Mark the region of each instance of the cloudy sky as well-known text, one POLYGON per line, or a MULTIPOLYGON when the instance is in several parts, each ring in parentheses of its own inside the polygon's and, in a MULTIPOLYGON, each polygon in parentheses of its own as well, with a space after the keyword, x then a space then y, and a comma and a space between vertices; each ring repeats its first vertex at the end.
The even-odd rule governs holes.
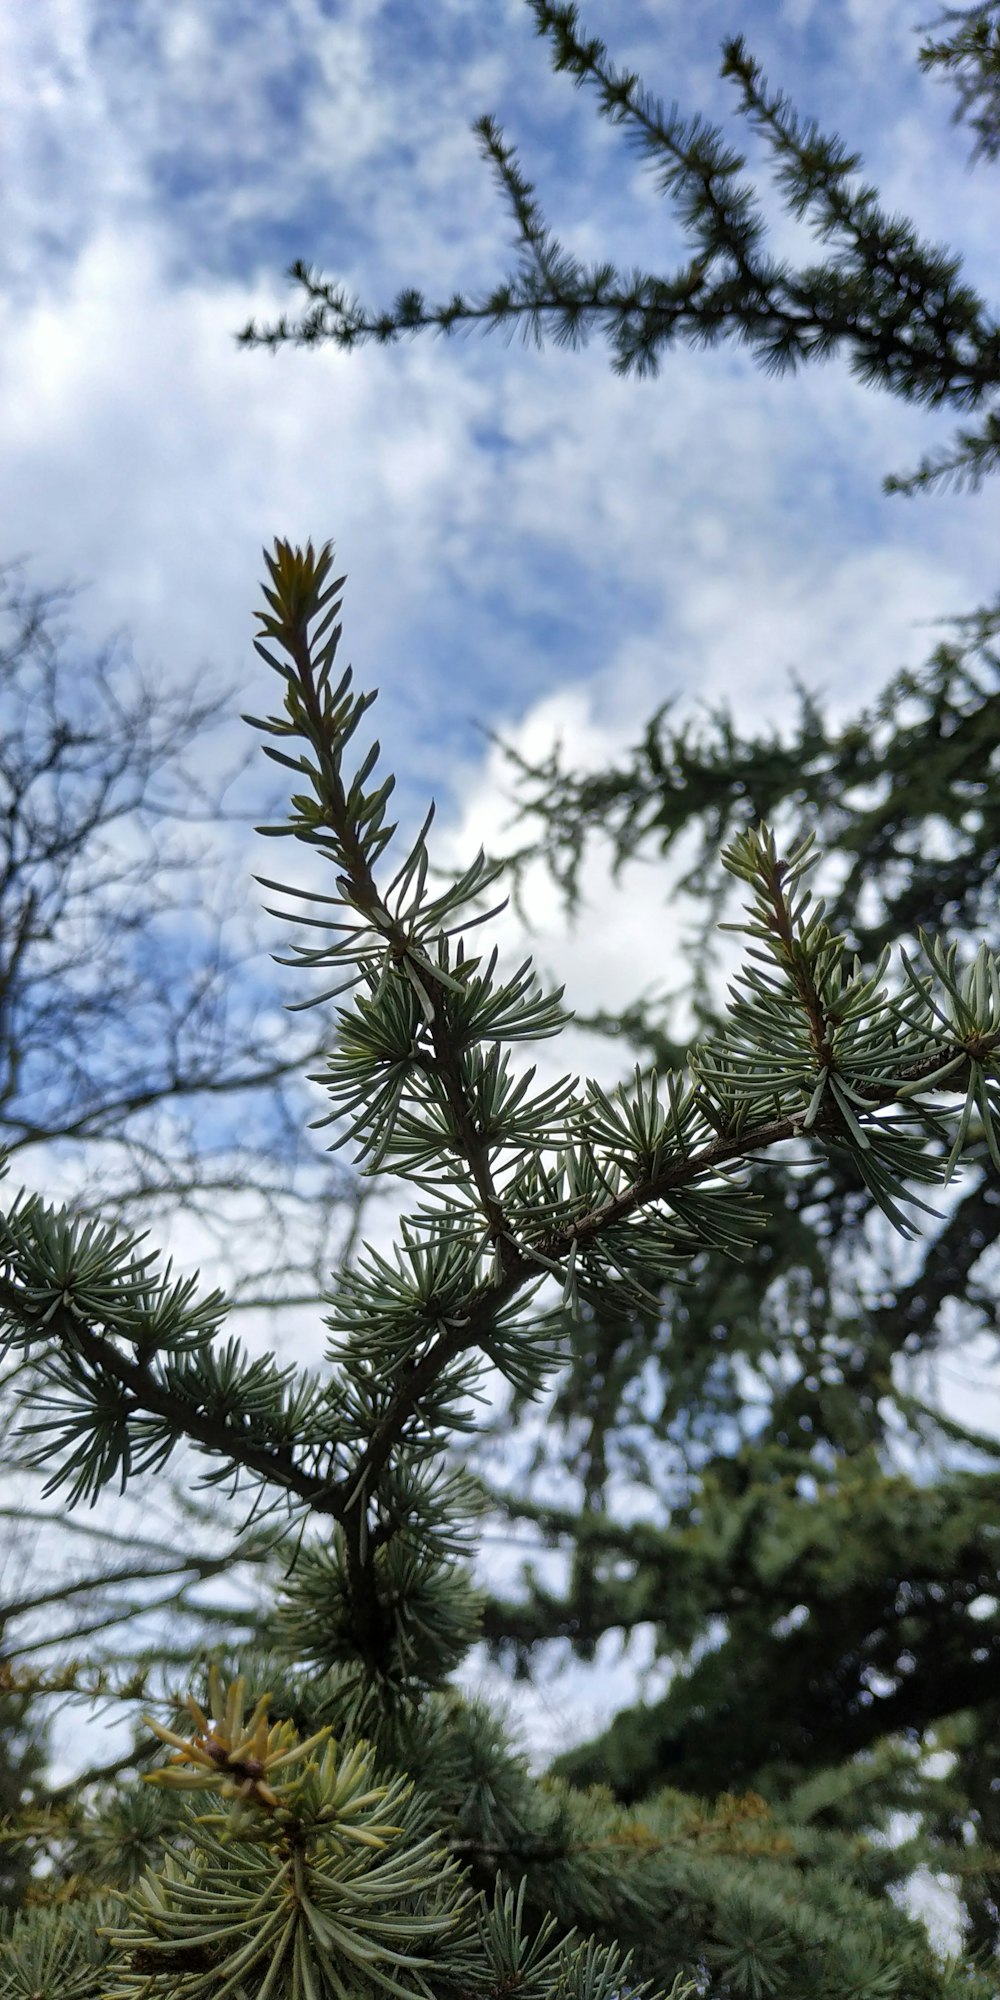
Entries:
MULTIPOLYGON (((495 111, 564 242, 581 255, 665 267, 684 253, 675 220, 635 154, 548 60, 523 0, 447 0, 425 8, 376 0, 281 0, 264 10, 240 1, 41 0, 5 11, 0 33, 4 185, 0 552, 29 554, 36 578, 86 581, 77 628, 93 644, 124 625, 139 660, 168 676, 201 665, 239 684, 241 708, 269 700, 271 678, 248 644, 264 541, 333 537, 348 578, 346 643, 361 683, 380 686, 379 732, 415 812, 429 789, 471 840, 492 779, 476 721, 535 744, 558 723, 584 756, 623 739, 665 694, 727 693, 745 714, 780 711, 792 666, 836 701, 853 702, 930 645, 918 621, 970 608, 995 586, 996 497, 883 498, 881 475, 908 467, 953 424, 858 387, 840 361, 771 382, 736 348, 673 354, 656 383, 614 379, 600 343, 574 356, 473 334, 353 353, 239 351, 234 331, 297 304, 285 268, 298 255, 374 304, 416 278, 433 298, 486 284, 512 263, 512 226, 468 127, 483 110, 495 111)), ((795 1, 751 8, 713 0, 695 10, 661 0, 592 0, 583 19, 666 100, 728 119, 732 89, 716 78, 720 39, 737 27, 795 102, 858 146, 888 205, 912 214, 924 236, 964 250, 971 279, 989 288, 996 198, 989 170, 967 171, 968 136, 950 125, 951 94, 913 63, 924 0, 795 1)))
MULTIPOLYGON (((570 761, 594 764, 632 740, 659 701, 727 696, 743 719, 782 716, 791 669, 845 711, 933 647, 927 621, 971 609, 996 593, 997 495, 884 498, 881 477, 911 468, 954 424, 857 386, 840 360, 773 382, 734 347, 668 355, 658 381, 616 380, 600 341, 575 354, 473 335, 355 352, 239 351, 235 332, 300 306, 285 270, 299 256, 374 306, 415 281, 434 299, 487 286, 513 264, 512 227, 469 126, 495 112, 563 243, 582 258, 668 269, 685 254, 675 221, 637 156, 566 78, 554 75, 522 0, 171 0, 36 0, 0 14, 0 100, 4 225, 0 238, 0 558, 25 555, 35 584, 78 580, 72 642, 85 652, 124 630, 138 664, 161 677, 236 684, 226 744, 238 755, 247 735, 238 713, 273 708, 273 678, 250 648, 263 542, 332 538, 347 578, 345 650, 360 685, 381 688, 377 725, 407 831, 436 796, 444 860, 499 842, 509 780, 480 732, 495 727, 533 756, 561 734, 570 761)), ((987 298, 995 278, 995 183, 988 168, 968 169, 969 134, 953 127, 948 87, 918 73, 914 56, 929 0, 702 0, 586 0, 582 23, 668 103, 715 117, 759 160, 717 74, 721 39, 737 29, 799 108, 858 148, 887 206, 913 217, 923 237, 956 247, 987 298)), ((614 1006, 664 979, 669 932, 659 872, 636 870, 611 902, 598 864, 588 878, 594 917, 566 936, 553 898, 538 886, 536 953, 582 1009, 614 1006)), ((276 798, 273 769, 257 759, 240 796, 257 813, 276 798)), ((613 1052, 585 1037, 564 1058, 614 1075, 613 1052)), ((275 869, 274 853, 242 833, 247 872, 275 869)), ((767 195, 778 247, 802 242, 767 195)))

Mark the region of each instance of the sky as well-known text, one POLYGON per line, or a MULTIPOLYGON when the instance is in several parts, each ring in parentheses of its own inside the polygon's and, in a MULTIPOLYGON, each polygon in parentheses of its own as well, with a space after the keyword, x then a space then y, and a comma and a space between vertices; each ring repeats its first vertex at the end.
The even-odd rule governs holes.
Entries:
MULTIPOLYGON (((36 0, 0 13, 0 136, 4 220, 0 249, 0 560, 22 554, 37 585, 76 580, 71 643, 84 655, 120 631, 140 665, 167 683, 193 673, 236 689, 221 746, 238 756, 247 739, 239 711, 270 712, 274 679, 250 647, 265 543, 333 539, 346 582, 344 656, 381 696, 374 716, 405 834, 437 798, 437 858, 447 864, 500 844, 511 810, 509 773, 482 731, 496 730, 533 758, 561 737, 567 763, 596 767, 639 736, 644 719, 670 694, 682 708, 725 697, 745 723, 789 712, 791 671, 844 714, 933 649, 929 621, 970 610, 996 593, 997 494, 884 497, 879 486, 951 435, 955 421, 859 387, 840 359, 775 382, 735 347, 669 353, 657 381, 615 378, 600 339, 576 354, 473 334, 356 351, 240 351, 233 335, 301 305, 284 272, 297 256, 375 306, 415 282, 434 300, 489 285, 514 264, 512 225, 469 127, 485 110, 495 113, 556 232, 578 256, 667 269, 685 256, 678 223, 638 157, 565 76, 555 76, 524 1, 257 0, 36 0)), ((970 135, 952 124, 949 89, 915 67, 927 0, 702 0, 584 0, 581 22, 666 101, 718 118, 759 170, 778 251, 805 243, 767 190, 765 166, 718 76, 720 42, 737 29, 792 101, 858 149, 887 206, 913 217, 923 238, 957 248, 988 299, 995 274, 995 187, 989 168, 969 169, 970 135)), ((675 938, 659 869, 634 870, 614 897, 599 857, 587 874, 588 916, 570 933, 545 881, 533 882, 534 951, 582 1011, 618 1005, 661 981, 675 938)), ((580 1034, 559 1045, 559 1061, 615 1079, 614 1050, 580 1034)), ((239 794, 255 811, 277 799, 272 769, 257 759, 239 794)), ((259 896, 249 877, 276 859, 241 829, 249 911, 259 896)), ((496 934, 512 952, 518 941, 512 916, 496 934)))

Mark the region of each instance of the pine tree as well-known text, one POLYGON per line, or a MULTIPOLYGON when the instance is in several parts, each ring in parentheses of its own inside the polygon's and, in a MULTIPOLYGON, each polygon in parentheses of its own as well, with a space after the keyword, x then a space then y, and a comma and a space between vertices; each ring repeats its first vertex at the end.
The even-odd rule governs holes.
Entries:
MULTIPOLYGON (((448 1683, 479 1627, 469 1563, 479 1491, 464 1458, 489 1370, 526 1395, 544 1388, 583 1316, 638 1306, 714 1247, 752 1260, 767 1224, 746 1167, 790 1142, 846 1164, 892 1222, 905 1225, 921 1190, 948 1186, 977 1119, 999 1167, 1000 964, 984 945, 970 960, 938 939, 873 974, 848 953, 806 885, 816 849, 808 837, 784 857, 764 825, 739 832, 722 859, 748 896, 748 953, 725 1019, 687 1065, 614 1092, 566 1079, 542 1090, 512 1060, 513 1045, 556 1036, 569 1016, 524 963, 506 980, 472 938, 497 869, 481 855, 439 896, 429 890, 431 812, 387 883, 391 778, 376 782, 377 743, 347 781, 344 754, 374 696, 334 678, 340 603, 330 552, 275 545, 257 648, 283 682, 282 712, 254 724, 301 785, 286 821, 262 830, 300 840, 332 868, 324 893, 262 878, 267 889, 306 902, 318 939, 291 956, 323 976, 319 1001, 349 993, 323 1077, 339 1144, 355 1141, 365 1172, 400 1177, 418 1192, 393 1260, 369 1249, 329 1296, 330 1360, 320 1376, 246 1354, 225 1333, 226 1300, 163 1271, 135 1238, 21 1194, 0 1219, 0 1332, 14 1354, 37 1459, 71 1510, 113 1485, 158 1477, 183 1439, 208 1458, 207 1478, 284 1512, 288 1565, 264 1652, 215 1662, 195 1693, 144 1688, 153 1734, 172 1751, 149 1786, 100 1791, 13 1829, 41 1858, 31 1905, 10 1924, 0 1952, 1 2000, 365 1999, 377 1995, 592 2000, 634 1995, 816 1995, 818 2000, 987 2000, 996 1986, 971 1965, 941 1967, 919 1926, 886 1893, 901 1865, 891 1851, 828 1828, 802 1794, 780 1809, 736 1786, 708 1800, 663 1788, 634 1811, 603 1791, 532 1776, 495 1718, 448 1683)), ((961 1863, 989 1869, 989 1854, 963 1851, 961 1863)), ((87 1692, 82 1663, 61 1684, 87 1692)))
MULTIPOLYGON (((496 1652, 525 1674, 540 1644, 562 1638, 588 1658, 603 1633, 649 1626, 680 1674, 654 1711, 644 1705, 560 1766, 579 1779, 601 1776, 631 1801, 663 1781, 712 1788, 736 1772, 774 1801, 808 1790, 827 1822, 883 1830, 897 1810, 920 1808, 925 1835, 1000 1844, 996 1740, 995 1448, 900 1391, 899 1361, 939 1350, 950 1313, 960 1342, 995 1326, 994 1248, 1000 1220, 986 1125, 970 1114, 971 1180, 937 1225, 926 1216, 904 1259, 871 1233, 878 1200, 845 1158, 750 1169, 750 1183, 771 1188, 773 1217, 746 1271, 705 1248, 694 1287, 657 1280, 655 1309, 610 1304, 579 1319, 535 1455, 535 1472, 563 1473, 564 1505, 537 1500, 525 1479, 494 1483, 493 1502, 569 1555, 568 1583, 486 1604, 485 1627, 496 1652), (614 1504, 622 1477, 646 1491, 650 1519, 624 1524, 614 1504), (948 1776, 931 1784, 913 1744, 949 1750, 948 1776)), ((824 244, 824 259, 797 270, 769 255, 763 209, 738 153, 699 115, 670 114, 579 25, 575 7, 527 0, 552 59, 648 159, 690 238, 690 261, 666 275, 584 266, 558 242, 494 117, 474 128, 514 219, 521 252, 517 271, 477 301, 460 293, 436 308, 410 287, 386 310, 368 310, 300 261, 291 270, 309 305, 298 325, 244 330, 244 345, 391 343, 406 332, 481 327, 574 346, 602 330, 617 373, 655 376, 672 343, 739 339, 772 372, 841 352, 860 380, 912 401, 985 413, 946 454, 885 485, 898 492, 978 483, 1000 463, 1000 327, 950 252, 930 247, 859 178, 860 159, 772 90, 740 36, 725 43, 723 65, 741 112, 769 147, 782 200, 824 244)), ((762 820, 817 833, 830 883, 830 919, 871 972, 889 942, 917 950, 920 927, 997 942, 998 605, 974 615, 920 676, 897 676, 873 711, 834 731, 803 692, 797 729, 742 737, 724 708, 700 727, 655 715, 625 767, 583 775, 520 763, 528 811, 543 830, 507 862, 516 895, 523 865, 543 855, 574 910, 584 845, 596 832, 611 837, 617 867, 697 833, 699 855, 682 883, 706 908, 691 947, 689 988, 669 1006, 634 1006, 583 1024, 615 1036, 643 1059, 637 1078, 687 1061, 689 1036, 719 1031, 714 920, 728 913, 717 848, 762 820)), ((1000 9, 989 1, 944 14, 918 60, 958 85, 957 113, 975 132, 974 159, 996 160, 1000 127, 1000 9)), ((1000 1913, 988 1879, 969 1867, 961 1886, 969 1942, 997 1950, 1000 1913)))

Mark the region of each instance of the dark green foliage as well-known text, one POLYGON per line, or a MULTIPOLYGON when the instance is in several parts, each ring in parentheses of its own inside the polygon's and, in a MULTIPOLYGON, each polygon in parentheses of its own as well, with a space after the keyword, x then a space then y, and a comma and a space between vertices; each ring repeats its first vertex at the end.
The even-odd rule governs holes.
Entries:
MULTIPOLYGON (((941 1420, 906 1392, 906 1366, 922 1355, 959 1356, 966 1341, 993 1329, 1000 1207, 983 1132, 967 1186, 924 1220, 905 1262, 872 1227, 871 1204, 841 1162, 769 1168, 772 1219, 752 1263, 740 1268, 706 1256, 697 1288, 667 1289, 662 1316, 608 1318, 581 1330, 546 1441, 549 1464, 573 1463, 570 1439, 587 1426, 575 1466, 582 1517, 569 1496, 559 1511, 510 1496, 508 1506, 574 1555, 567 1592, 487 1608, 492 1643, 525 1665, 539 1640, 562 1635, 587 1654, 603 1631, 654 1623, 661 1649, 680 1663, 699 1654, 712 1620, 725 1620, 723 1642, 686 1670, 656 1707, 619 1717, 608 1737, 564 1760, 575 1777, 605 1777, 627 1799, 664 1780, 702 1790, 738 1779, 776 1798, 841 1758, 874 1755, 887 1738, 948 1749, 954 1766, 909 1801, 933 1837, 1000 1844, 996 1795, 997 1491, 996 1446, 941 1420), (615 1527, 611 1494, 623 1475, 645 1482, 652 1516, 648 1529, 615 1527)), ((891 938, 911 939, 936 913, 960 934, 1000 939, 996 774, 1000 768, 1000 614, 994 609, 965 621, 959 639, 940 645, 923 673, 897 675, 873 710, 833 729, 806 695, 788 732, 740 733, 724 708, 697 725, 675 723, 662 709, 620 768, 576 777, 553 759, 533 770, 517 758, 524 810, 542 829, 514 858, 514 877, 540 852, 579 914, 578 869, 598 830, 611 841, 617 873, 653 849, 670 858, 682 833, 696 846, 683 886, 696 898, 709 895, 714 847, 759 816, 818 835, 829 874, 829 915, 871 969, 891 938)), ((627 1041, 648 1064, 684 1053, 672 1006, 587 1023, 627 1041)), ((692 942, 692 986, 677 996, 709 1032, 717 948, 708 926, 692 942)), ((997 1944, 997 1914, 987 1879, 970 1872, 961 1886, 969 1941, 997 1944)), ((900 1801, 878 1783, 866 1788, 869 1825, 883 1824, 900 1801)))

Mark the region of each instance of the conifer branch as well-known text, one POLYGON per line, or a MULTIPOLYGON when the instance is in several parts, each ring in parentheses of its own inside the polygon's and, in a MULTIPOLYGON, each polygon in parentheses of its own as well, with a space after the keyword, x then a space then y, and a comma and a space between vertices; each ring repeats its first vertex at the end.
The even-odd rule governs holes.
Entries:
MULTIPOLYGON (((346 352, 371 340, 382 346, 431 328, 449 335, 458 327, 517 330, 540 346, 549 331, 559 344, 577 348, 597 328, 608 341, 615 373, 655 377, 664 351, 680 338, 696 346, 736 337, 770 374, 843 351, 858 379, 929 407, 974 408, 1000 391, 1000 322, 961 275, 961 258, 921 242, 914 225, 882 210, 873 187, 856 180, 860 157, 798 116, 783 93, 770 89, 741 35, 724 42, 721 74, 735 83, 738 110, 763 138, 774 161, 776 182, 788 209, 835 247, 828 261, 795 269, 767 254, 765 217, 752 185, 739 179, 746 162, 701 115, 666 114, 633 72, 615 68, 602 41, 579 32, 577 7, 552 0, 528 0, 538 35, 548 40, 554 68, 595 89, 600 115, 622 128, 653 168, 659 191, 673 201, 693 252, 673 273, 619 272, 610 260, 588 268, 560 245, 494 116, 485 114, 472 127, 513 217, 522 254, 518 269, 477 300, 457 291, 445 304, 429 305, 416 285, 403 289, 390 309, 370 310, 299 258, 288 271, 309 302, 298 324, 283 316, 262 330, 251 320, 236 339, 244 347, 314 346, 329 340, 346 352)), ((926 45, 920 56, 925 67, 946 62, 961 75, 968 105, 981 96, 990 109, 977 122, 984 152, 992 156, 998 82, 992 0, 947 45, 926 45)), ((990 408, 979 431, 960 431, 957 448, 885 483, 885 491, 910 493, 949 481, 975 489, 1000 462, 997 409, 990 408)))
MULTIPOLYGON (((436 2000, 440 1991, 500 2000, 530 1965, 538 2000, 613 2000, 667 1961, 690 1993, 675 1917, 694 1858, 724 1992, 733 1967, 773 1967, 800 1921, 757 1864, 788 1871, 800 1849, 760 1800, 709 1813, 665 1799, 633 1818, 608 1799, 540 1788, 512 1773, 517 1813, 442 1836, 454 1758, 468 1757, 443 1685, 476 1634, 480 1607, 465 1567, 473 1483, 445 1458, 450 1438, 468 1429, 483 1365, 492 1362, 524 1397, 543 1388, 581 1311, 658 1306, 656 1290, 708 1249, 739 1257, 756 1241, 761 1211, 739 1170, 794 1136, 842 1157, 904 1232, 917 1187, 944 1184, 976 1133, 1000 1170, 1000 967, 985 945, 970 965, 929 937, 895 982, 852 961, 803 882, 817 857, 806 839, 783 858, 766 826, 736 836, 723 863, 750 890, 749 951, 724 1020, 682 1071, 605 1089, 568 1079, 533 1092, 534 1071, 513 1075, 505 1045, 556 1035, 569 1017, 523 963, 508 980, 466 946, 499 868, 481 854, 456 884, 430 895, 429 815, 387 888, 376 868, 396 829, 384 823, 391 778, 369 789, 377 743, 348 783, 343 754, 374 695, 352 696, 350 669, 333 685, 340 605, 330 551, 276 544, 258 650, 284 682, 284 712, 255 725, 284 745, 267 753, 307 782, 285 824, 262 830, 303 840, 333 868, 337 894, 308 894, 323 940, 292 955, 351 997, 324 1074, 338 1145, 355 1140, 367 1170, 409 1179, 426 1198, 402 1223, 395 1263, 368 1249, 329 1296, 330 1364, 324 1382, 218 1343, 226 1301, 156 1275, 138 1243, 20 1197, 0 1220, 0 1333, 26 1359, 17 1383, 29 1411, 34 1460, 76 1503, 161 1464, 185 1437, 215 1462, 210 1480, 250 1478, 334 1529, 301 1541, 274 1624, 281 1647, 324 1668, 330 1714, 300 1730, 287 1712, 271 1723, 269 1690, 211 1673, 208 1706, 188 1698, 195 1731, 152 1723, 175 1756, 154 1778, 162 1790, 214 1794, 212 1813, 147 1822, 166 1859, 118 1899, 99 1935, 115 1969, 114 2000, 209 2000, 220 1990, 298 2000, 353 1991, 436 2000), (633 1966, 610 1936, 628 1912, 656 1942, 633 1966), (417 1762, 424 1791, 375 1773, 373 1735, 391 1770, 417 1762), (531 1856, 532 1904, 502 1879, 531 1856), (548 1276, 562 1291, 550 1312, 524 1312, 548 1276), (483 1874, 499 1864, 502 1880, 490 1905, 483 1874)), ((816 1908, 794 1947, 801 1965, 832 1968, 829 2000, 872 1988, 889 1947, 879 1934, 868 1957, 816 1908)), ((60 1827, 58 1801, 45 1838, 102 1852, 100 1829, 60 1827)), ((47 1949, 45 1915, 17 1933, 9 1951, 47 1949)), ((590 1553, 611 1552, 616 1531, 594 1518, 590 1553)), ((978 1695, 988 1668, 974 1661, 960 1684, 978 1695)), ((592 1627, 602 1625, 600 1574, 592 1571, 592 1627)), ((899 1932, 892 1977, 918 1946, 899 1932)), ((655 1566, 672 1555, 661 1539, 647 1551, 655 1566)), ((58 1950, 80 1944, 59 1918, 58 1950)), ((39 1685, 7 1671, 9 1691, 39 1685)))
MULTIPOLYGON (((355 963, 371 994, 358 1008, 378 1047, 378 998, 407 1001, 406 1031, 392 1058, 393 1089, 380 1085, 386 1057, 333 1058, 331 1093, 363 1107, 348 1133, 381 1125, 377 1157, 392 1172, 409 1098, 434 1116, 425 1184, 437 1192, 455 1185, 455 1159, 466 1191, 461 1204, 417 1211, 430 1253, 459 1245, 461 1276, 432 1339, 416 1342, 406 1328, 417 1302, 402 1292, 392 1342, 398 1357, 360 1450, 347 1451, 345 1431, 329 1428, 334 1407, 313 1395, 313 1420, 326 1416, 327 1440, 321 1472, 299 1462, 266 1400, 255 1428, 213 1407, 196 1372, 224 1303, 216 1293, 198 1308, 196 1342, 187 1368, 155 1374, 151 1352, 131 1356, 87 1314, 86 1291, 42 1285, 35 1304, 8 1271, 0 1286, 7 1326, 58 1336, 69 1384, 85 1362, 91 1380, 116 1398, 114 1435, 78 1477, 77 1491, 96 1491, 113 1470, 133 1468, 128 1425, 139 1416, 158 1419, 146 1448, 162 1458, 181 1435, 342 1524, 356 1587, 367 1595, 380 1540, 371 1541, 365 1503, 413 1427, 432 1421, 437 1390, 456 1362, 485 1353, 502 1361, 510 1307, 548 1271, 564 1274, 564 1298, 599 1284, 606 1241, 629 1257, 625 1232, 632 1219, 659 1209, 655 1242, 670 1266, 689 1253, 717 1207, 722 1236, 735 1247, 750 1240, 746 1198, 725 1171, 804 1132, 849 1149, 900 1227, 907 1226, 897 1201, 909 1198, 895 1161, 904 1124, 937 1138, 941 1127, 920 1101, 925 1093, 965 1091, 964 1131, 977 1104, 992 1135, 995 1109, 991 1082, 1000 1035, 1000 983, 987 953, 959 984, 953 962, 927 943, 928 975, 906 964, 907 989, 892 1001, 880 987, 886 964, 867 977, 841 970, 842 948, 797 886, 812 860, 808 841, 783 863, 766 831, 737 838, 724 859, 757 893, 747 928, 778 966, 777 976, 749 970, 734 1009, 735 1039, 708 1046, 694 1057, 695 1085, 660 1107, 654 1075, 648 1099, 619 1090, 616 1105, 593 1083, 581 1100, 565 1082, 556 1095, 562 1166, 553 1174, 541 1161, 553 1142, 551 1094, 535 1102, 536 1131, 509 1113, 518 1097, 494 1065, 490 1095, 474 1112, 468 1093, 478 1014, 486 1010, 490 1036, 502 1033, 489 982, 460 949, 449 971, 447 924, 490 875, 481 856, 460 884, 430 905, 424 901, 426 823, 396 880, 397 910, 389 910, 370 865, 392 835, 381 823, 391 780, 366 799, 362 788, 374 751, 348 792, 340 775, 343 749, 373 696, 348 697, 349 670, 333 694, 328 683, 341 629, 336 625, 318 659, 312 649, 336 616, 329 547, 316 556, 278 544, 262 627, 293 661, 291 669, 257 647, 286 682, 286 720, 256 725, 275 734, 304 736, 314 757, 267 753, 309 777, 315 795, 295 797, 291 832, 326 852, 339 869, 337 902, 357 921, 316 920, 347 937, 298 954, 313 965, 355 963), (765 1013, 774 1038, 782 1008, 790 1024, 785 1044, 766 1054, 765 1013), (500 1189, 493 1164, 505 1146, 520 1155, 500 1189), (933 998, 933 973, 944 985, 944 1005, 933 998), (902 1119, 887 1127, 879 1115, 894 1107, 902 1119), (692 1210, 686 1195, 710 1197, 692 1210), (492 1267, 478 1274, 487 1247, 492 1267)), ((44 1213, 35 1202, 14 1213, 7 1226, 7 1256, 13 1266, 44 1238, 44 1213)), ((946 1168, 934 1152, 912 1142, 904 1161, 909 1178, 942 1179, 946 1168)), ((562 1018, 555 999, 533 1002, 540 1031, 555 1032, 562 1018)), ((125 1304, 122 1276, 105 1295, 106 1327, 125 1304)), ((350 1295, 374 1305, 368 1278, 345 1279, 350 1323, 350 1295)), ((368 1365, 355 1347, 345 1364, 359 1387, 368 1365)), ((155 1296, 161 1317, 166 1303, 165 1281, 155 1296)))

